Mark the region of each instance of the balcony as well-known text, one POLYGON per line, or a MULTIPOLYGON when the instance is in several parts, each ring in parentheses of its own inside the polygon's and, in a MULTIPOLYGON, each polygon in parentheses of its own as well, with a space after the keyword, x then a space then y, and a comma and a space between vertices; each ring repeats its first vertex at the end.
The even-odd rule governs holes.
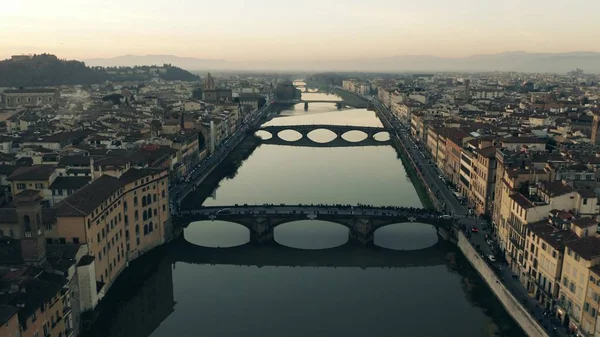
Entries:
POLYGON ((66 329, 65 332, 65 337, 72 337, 74 333, 74 330, 72 329, 66 329))
POLYGON ((72 310, 72 308, 70 307, 64 307, 63 310, 63 316, 66 316, 70 314, 72 310))

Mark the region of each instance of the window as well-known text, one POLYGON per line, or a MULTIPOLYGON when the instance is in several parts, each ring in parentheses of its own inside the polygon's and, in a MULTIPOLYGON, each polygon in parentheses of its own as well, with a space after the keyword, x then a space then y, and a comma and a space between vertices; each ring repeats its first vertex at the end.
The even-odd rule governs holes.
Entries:
POLYGON ((161 193, 162 198, 165 198, 165 191, 164 189, 161 193))
POLYGON ((148 214, 148 219, 152 218, 152 209, 150 208, 147 210, 148 214))
POLYGON ((147 235, 148 233, 148 225, 144 225, 144 235, 147 235))
POLYGON ((26 184, 24 183, 17 183, 16 185, 17 189, 22 190, 22 189, 26 189, 26 184))
POLYGON ((135 210, 134 215, 134 220, 137 220, 135 221, 139 220, 139 215, 138 210, 135 210))
POLYGON ((139 230, 139 225, 136 225, 135 230, 135 232, 138 236, 140 231, 139 230))
POLYGON ((147 212, 145 209, 143 212, 143 221, 146 221, 148 217, 147 212))
POLYGON ((152 232, 153 232, 153 225, 151 221, 149 224, 149 231, 148 229, 149 233, 152 232))
POLYGON ((584 305, 583 310, 586 312, 588 312, 590 308, 590 306, 588 302, 585 302, 584 305))
POLYGON ((128 209, 127 203, 125 200, 123 204, 124 211, 127 211, 128 209))
POLYGON ((151 194, 148 194, 146 198, 147 198, 147 203, 148 205, 152 203, 152 198, 151 194))
POLYGON ((153 197, 153 202, 156 202, 157 200, 157 194, 154 194, 153 197))
POLYGON ((144 196, 142 196, 142 207, 146 206, 147 202, 146 201, 146 197, 144 196))
POLYGON ((138 201, 137 196, 134 196, 133 203, 134 203, 134 207, 137 207, 138 205, 138 201))
POLYGON ((154 215, 157 216, 157 209, 154 209, 154 215))

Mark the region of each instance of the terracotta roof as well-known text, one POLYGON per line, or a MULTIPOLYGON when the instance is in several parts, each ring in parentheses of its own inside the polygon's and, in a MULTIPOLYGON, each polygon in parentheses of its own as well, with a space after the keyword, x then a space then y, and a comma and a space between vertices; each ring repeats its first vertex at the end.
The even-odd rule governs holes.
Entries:
POLYGON ((596 237, 586 237, 581 239, 568 242, 565 245, 576 253, 583 258, 587 260, 600 256, 600 238, 596 237))
POLYGON ((519 206, 525 209, 533 208, 534 206, 532 202, 520 193, 517 193, 510 196, 510 198, 516 202, 519 206))
POLYGON ((598 223, 595 219, 588 217, 584 217, 572 221, 572 224, 580 228, 587 228, 598 224, 598 223))
POLYGON ((540 190, 551 197, 563 195, 572 192, 574 189, 570 186, 566 185, 561 181, 539 181, 540 186, 540 190))
POLYGON ((549 224, 544 220, 537 222, 528 224, 526 228, 554 248, 562 253, 562 248, 565 243, 579 238, 575 233, 569 230, 563 230, 555 227, 549 224))
POLYGON ((22 180, 43 181, 47 181, 50 177, 54 171, 55 167, 51 165, 34 165, 32 166, 20 167, 13 172, 8 178, 9 181, 22 180))
POLYGON ((79 217, 88 215, 122 187, 122 184, 118 178, 112 176, 104 175, 85 186, 58 204, 57 217, 79 217))

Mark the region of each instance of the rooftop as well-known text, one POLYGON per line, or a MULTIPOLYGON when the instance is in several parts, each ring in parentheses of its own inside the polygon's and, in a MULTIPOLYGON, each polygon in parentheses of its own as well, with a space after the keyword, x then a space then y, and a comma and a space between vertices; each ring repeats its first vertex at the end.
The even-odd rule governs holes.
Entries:
POLYGON ((600 238, 593 236, 571 241, 564 244, 584 259, 586 260, 590 260, 597 257, 600 257, 600 238))
POLYGON ((31 166, 20 167, 13 172, 8 178, 9 181, 47 181, 50 177, 54 171, 54 166, 50 165, 35 165, 31 166))

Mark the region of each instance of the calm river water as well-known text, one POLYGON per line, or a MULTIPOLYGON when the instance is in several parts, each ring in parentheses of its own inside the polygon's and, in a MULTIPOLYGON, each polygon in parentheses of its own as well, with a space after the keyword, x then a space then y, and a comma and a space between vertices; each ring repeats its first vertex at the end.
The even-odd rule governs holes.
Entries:
MULTIPOLYGON (((284 246, 309 250, 248 248, 242 255, 253 263, 217 263, 240 248, 224 248, 249 242, 249 231, 238 225, 219 221, 192 223, 184 232, 185 240, 191 244, 222 248, 211 250, 212 261, 202 253, 193 253, 194 264, 179 256, 176 244, 147 259, 153 261, 124 277, 139 279, 133 289, 121 290, 123 295, 114 295, 117 304, 95 326, 92 336, 144 336, 159 337, 182 336, 299 336, 524 336, 459 252, 448 245, 440 243, 434 227, 418 223, 390 225, 377 231, 375 237, 376 248, 340 254, 325 266, 313 267, 323 262, 315 249, 331 248, 321 254, 338 249, 358 250, 363 248, 338 248, 346 243, 349 231, 343 226, 327 222, 306 220, 281 225, 275 229, 275 241, 284 246), (397 261, 411 261, 414 250, 425 252, 430 262, 403 265, 397 261), (362 254, 373 263, 390 267, 365 267, 362 254), (288 257, 292 253, 301 263, 292 262, 288 257)), ((205 201, 204 205, 304 203, 395 205, 399 206, 422 207, 416 192, 393 148, 389 146, 326 148, 262 145, 241 165, 234 179, 221 181, 213 196, 205 201)), ((275 125, 319 124, 381 126, 374 112, 358 109, 337 110, 333 103, 313 103, 306 112, 301 103, 266 124, 275 125)), ((327 130, 318 130, 308 135, 315 142, 327 142, 336 136, 327 130)), ((336 96, 308 92, 302 97, 336 100, 336 96)), ((349 141, 358 141, 365 136, 359 132, 350 132, 343 136, 349 141)), ((298 139, 299 133, 284 131, 279 135, 286 140, 298 139)))

